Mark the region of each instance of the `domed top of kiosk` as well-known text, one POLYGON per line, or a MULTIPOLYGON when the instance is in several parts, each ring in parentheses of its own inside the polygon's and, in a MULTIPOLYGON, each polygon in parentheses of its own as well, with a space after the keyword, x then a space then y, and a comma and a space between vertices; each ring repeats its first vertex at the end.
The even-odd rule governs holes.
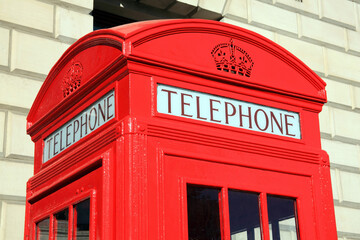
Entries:
POLYGON ((326 102, 325 83, 313 71, 297 58, 282 47, 260 35, 242 28, 219 22, 204 20, 154 20, 156 21, 139 22, 104 30, 95 31, 86 35, 71 46, 62 56, 51 70, 37 96, 28 116, 28 128, 30 133, 33 125, 39 122, 47 122, 46 117, 57 109, 68 109, 76 95, 87 94, 90 90, 89 86, 94 85, 95 80, 106 74, 110 74, 127 65, 129 61, 140 62, 146 65, 155 66, 191 74, 218 81, 285 95, 299 99, 299 98, 321 105, 326 102))

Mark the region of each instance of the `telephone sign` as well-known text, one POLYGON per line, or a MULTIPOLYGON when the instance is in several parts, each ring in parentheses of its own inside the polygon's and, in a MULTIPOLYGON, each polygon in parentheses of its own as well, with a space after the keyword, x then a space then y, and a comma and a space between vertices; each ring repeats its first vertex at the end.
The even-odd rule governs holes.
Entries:
POLYGON ((72 119, 46 138, 44 140, 44 145, 43 162, 46 162, 67 148, 92 132, 103 125, 110 120, 114 118, 115 114, 115 110, 114 91, 111 91, 90 106, 72 119))
POLYGON ((238 100, 221 97, 199 92, 159 84, 157 88, 157 111, 161 113, 208 122, 255 131, 262 132, 299 139, 301 139, 299 114, 297 113, 238 100))

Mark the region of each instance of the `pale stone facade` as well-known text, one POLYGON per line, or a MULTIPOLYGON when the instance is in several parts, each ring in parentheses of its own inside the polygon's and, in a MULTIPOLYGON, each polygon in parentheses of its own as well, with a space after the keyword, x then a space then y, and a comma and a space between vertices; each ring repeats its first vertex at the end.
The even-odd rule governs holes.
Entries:
MULTIPOLYGON (((332 180, 338 235, 340 240, 360 239, 360 0, 181 0, 177 1, 216 13, 223 16, 221 21, 252 30, 276 42, 296 55, 327 82, 328 101, 320 116, 322 147, 330 154, 332 180)), ((90 13, 93 8, 93 0, 0 0, 0 239, 23 239, 23 229, 26 180, 33 174, 33 144, 26 134, 26 116, 41 85, 50 69, 65 50, 77 39, 93 30, 93 21, 90 13)), ((152 6, 156 0, 143 2, 152 6)))
POLYGON ((38 91, 50 69, 65 50, 78 38, 91 31, 93 27, 92 16, 88 15, 93 9, 93 0, 62 1, 9 0, 0 0, 0 240, 12 240, 23 239, 25 208, 25 192, 27 179, 33 175, 33 164, 34 146, 26 132, 26 117, 38 91))

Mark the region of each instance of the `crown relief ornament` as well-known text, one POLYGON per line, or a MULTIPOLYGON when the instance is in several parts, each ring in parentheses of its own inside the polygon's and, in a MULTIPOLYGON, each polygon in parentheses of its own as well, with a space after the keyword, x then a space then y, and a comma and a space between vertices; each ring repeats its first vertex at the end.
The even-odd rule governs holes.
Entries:
POLYGON ((83 73, 83 68, 82 64, 78 61, 76 62, 72 61, 72 64, 67 72, 63 78, 62 85, 63 96, 66 97, 69 95, 78 88, 80 87, 82 75, 83 73))
POLYGON ((213 56, 216 66, 217 70, 227 72, 238 75, 247 77, 251 77, 251 73, 254 63, 250 56, 246 51, 239 47, 233 44, 233 39, 230 39, 229 43, 221 43, 215 46, 210 54, 213 56))

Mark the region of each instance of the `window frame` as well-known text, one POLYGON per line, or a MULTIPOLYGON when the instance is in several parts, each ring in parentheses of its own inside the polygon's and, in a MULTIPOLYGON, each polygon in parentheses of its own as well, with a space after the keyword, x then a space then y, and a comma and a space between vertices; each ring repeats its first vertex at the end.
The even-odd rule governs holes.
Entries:
POLYGON ((90 223, 89 230, 89 240, 95 239, 95 227, 93 227, 96 221, 96 203, 95 205, 96 199, 96 192, 93 188, 89 190, 74 196, 66 201, 59 201, 59 204, 40 215, 34 218, 33 223, 33 233, 32 239, 38 240, 38 229, 37 224, 43 220, 49 218, 49 239, 55 239, 56 235, 55 231, 56 221, 55 215, 65 209, 69 209, 68 234, 68 239, 75 240, 74 233, 75 235, 74 227, 74 223, 77 223, 74 219, 74 206, 79 203, 88 199, 90 199, 90 206, 89 225, 90 223))
MULTIPOLYGON (((185 182, 185 189, 186 195, 184 199, 187 199, 188 194, 187 190, 189 186, 203 187, 204 188, 219 189, 219 194, 218 198, 219 206, 220 226, 221 238, 222 240, 231 239, 230 222, 229 199, 229 191, 238 191, 250 193, 258 195, 259 213, 259 219, 260 227, 261 239, 270 239, 270 233, 268 213, 269 213, 268 206, 268 202, 267 198, 270 196, 282 198, 286 198, 294 200, 295 205, 294 206, 295 223, 297 239, 300 239, 299 222, 297 211, 298 198, 291 197, 283 195, 274 194, 270 194, 266 192, 260 192, 238 189, 225 187, 220 185, 216 185, 196 184, 189 182, 185 182)), ((186 213, 188 210, 188 204, 187 200, 185 201, 187 202, 182 204, 186 207, 186 213)), ((188 226, 188 214, 186 218, 186 222, 184 225, 188 226)), ((187 231, 187 236, 189 234, 187 231)))

